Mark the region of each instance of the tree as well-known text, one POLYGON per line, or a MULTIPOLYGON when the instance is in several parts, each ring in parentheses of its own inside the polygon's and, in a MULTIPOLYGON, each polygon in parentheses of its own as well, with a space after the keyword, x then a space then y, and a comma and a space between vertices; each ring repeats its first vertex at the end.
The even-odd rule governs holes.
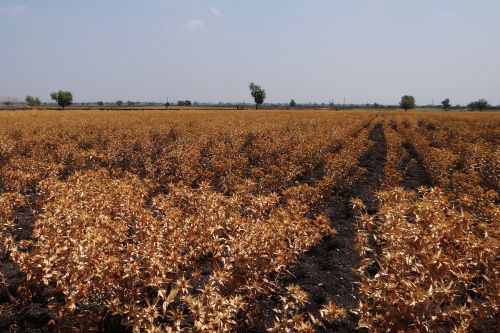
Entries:
POLYGON ((63 109, 67 106, 71 105, 73 101, 73 97, 71 92, 59 90, 58 92, 55 92, 51 94, 51 98, 55 101, 56 101, 58 105, 62 107, 63 109))
POLYGON ((477 101, 474 101, 468 104, 468 108, 472 110, 473 110, 477 109, 481 111, 490 107, 490 106, 487 100, 483 99, 481 99, 477 101))
POLYGON ((405 112, 409 109, 413 109, 415 106, 415 100, 413 96, 412 96, 407 95, 403 96, 400 103, 400 107, 404 109, 405 111, 405 112))
POLYGON ((252 82, 251 84, 250 82, 249 88, 251 92, 251 96, 253 97, 256 104, 256 109, 258 109, 258 106, 263 104, 264 101, 266 97, 266 93, 264 89, 261 88, 261 86, 257 85, 252 82))
POLYGON ((26 103, 31 107, 39 107, 41 104, 41 100, 37 97, 33 97, 28 95, 25 99, 26 103))
POLYGON ((135 106, 135 102, 131 101, 127 101, 127 105, 130 106, 135 106))
POLYGON ((448 111, 450 108, 451 107, 450 100, 451 99, 447 98, 441 102, 442 105, 445 111, 448 111))
POLYGON ((168 101, 163 105, 167 108, 170 107, 170 103, 168 101))
POLYGON ((177 104, 179 106, 192 106, 192 105, 191 101, 187 100, 180 100, 182 101, 178 101, 177 104))
POLYGON ((475 102, 475 105, 477 109, 481 111, 490 107, 490 106, 487 100, 483 99, 479 99, 479 100, 475 102))
POLYGON ((98 101, 97 104, 98 106, 102 106, 105 104, 101 101, 98 101))
POLYGON ((122 106, 123 105, 123 101, 122 100, 118 100, 114 103, 118 106, 122 106))
POLYGON ((290 106, 291 108, 295 108, 297 105, 295 101, 294 100, 293 98, 290 102, 290 106))

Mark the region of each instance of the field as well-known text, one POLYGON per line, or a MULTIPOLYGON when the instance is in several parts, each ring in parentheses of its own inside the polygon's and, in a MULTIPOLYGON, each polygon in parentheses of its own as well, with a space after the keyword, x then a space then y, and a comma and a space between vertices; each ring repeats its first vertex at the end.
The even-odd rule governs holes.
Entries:
POLYGON ((0 116, 0 331, 44 332, 48 331, 169 332, 183 331, 290 332, 423 332, 496 332, 500 323, 499 229, 500 119, 499 113, 367 111, 186 111, 1 111, 0 116))

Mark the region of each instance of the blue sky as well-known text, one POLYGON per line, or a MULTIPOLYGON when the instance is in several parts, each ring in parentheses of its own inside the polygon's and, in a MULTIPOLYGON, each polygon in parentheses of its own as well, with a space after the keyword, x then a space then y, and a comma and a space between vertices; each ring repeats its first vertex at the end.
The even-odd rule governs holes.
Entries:
POLYGON ((60 89, 73 91, 76 101, 103 101, 128 100, 156 101, 188 99, 195 101, 252 101, 247 87, 250 80, 260 84, 267 90, 268 102, 285 102, 293 98, 298 102, 328 102, 333 99, 356 103, 397 103, 403 94, 413 94, 419 104, 437 103, 448 96, 453 104, 463 104, 479 98, 486 98, 493 104, 500 104, 500 0, 259 0, 247 1, 225 0, 40 0, 36 1, 0 0, 0 98, 9 96, 23 98, 28 94, 48 100, 50 92, 60 89))

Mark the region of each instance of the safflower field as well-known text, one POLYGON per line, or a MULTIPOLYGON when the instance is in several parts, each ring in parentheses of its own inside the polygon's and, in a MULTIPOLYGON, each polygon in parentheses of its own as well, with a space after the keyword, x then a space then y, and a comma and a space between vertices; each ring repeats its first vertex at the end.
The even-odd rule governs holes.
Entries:
POLYGON ((0 121, 0 331, 39 332, 353 332, 497 332, 500 319, 499 227, 500 115, 494 112, 308 111, 263 110, 259 111, 84 111, 1 111, 0 121))

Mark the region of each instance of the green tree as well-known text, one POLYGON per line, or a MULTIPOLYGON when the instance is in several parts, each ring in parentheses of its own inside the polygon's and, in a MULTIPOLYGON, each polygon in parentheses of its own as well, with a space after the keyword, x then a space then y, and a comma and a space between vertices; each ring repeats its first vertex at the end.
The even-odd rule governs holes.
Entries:
POLYGON ((403 96, 400 103, 400 107, 404 109, 405 111, 405 112, 409 109, 413 109, 415 106, 415 100, 413 96, 412 96, 407 95, 403 96))
POLYGON ((37 97, 29 96, 28 94, 25 99, 26 103, 31 107, 35 107, 38 108, 41 104, 41 100, 37 97))
POLYGON ((118 100, 114 103, 118 106, 122 106, 123 105, 123 101, 122 100, 118 100))
POLYGON ((253 97, 256 104, 256 109, 258 109, 258 106, 263 104, 264 101, 266 97, 266 93, 264 89, 261 88, 261 86, 257 85, 252 82, 253 83, 250 83, 249 87, 251 94, 252 98, 253 97))
POLYGON ((451 106, 450 100, 451 99, 447 98, 441 102, 442 105, 445 111, 448 111, 449 110, 451 106))
POLYGON ((103 106, 104 104, 104 102, 100 101, 98 101, 97 104, 99 106, 103 106))
POLYGON ((290 106, 291 108, 295 108, 297 105, 295 101, 294 100, 293 98, 290 102, 290 106))
POLYGON ((63 109, 67 106, 71 105, 73 101, 73 97, 72 92, 59 90, 58 92, 55 92, 51 94, 51 98, 55 101, 56 101, 58 105, 62 107, 63 109))

